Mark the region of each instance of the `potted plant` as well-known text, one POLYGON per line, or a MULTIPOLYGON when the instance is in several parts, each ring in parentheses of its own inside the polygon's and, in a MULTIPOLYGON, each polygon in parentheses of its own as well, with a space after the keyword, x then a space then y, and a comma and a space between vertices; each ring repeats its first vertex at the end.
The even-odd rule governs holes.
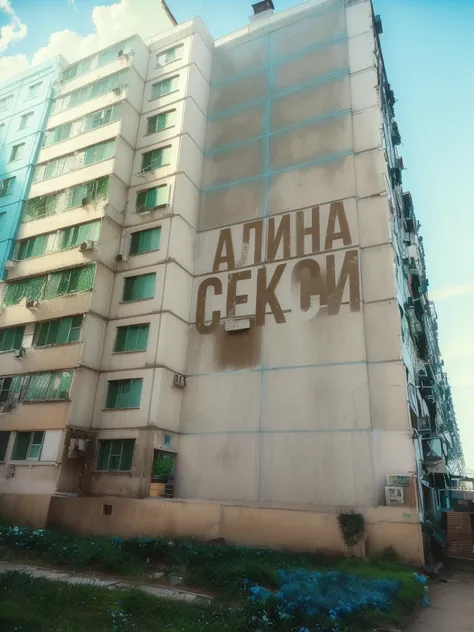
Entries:
POLYGON ((173 495, 174 483, 174 460, 170 454, 158 453, 153 460, 150 488, 150 496, 163 497, 172 497, 173 495))

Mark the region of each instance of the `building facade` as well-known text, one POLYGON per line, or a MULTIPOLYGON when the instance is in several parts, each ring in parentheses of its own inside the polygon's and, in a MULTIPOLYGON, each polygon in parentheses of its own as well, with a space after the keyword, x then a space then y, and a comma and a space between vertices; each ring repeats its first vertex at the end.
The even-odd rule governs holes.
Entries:
POLYGON ((4 263, 11 258, 24 203, 27 198, 39 149, 43 140, 44 129, 52 101, 54 83, 58 80, 61 69, 66 63, 59 58, 42 64, 16 78, 0 84, 0 280, 5 276, 4 263))
POLYGON ((399 132, 394 117, 394 96, 386 78, 379 38, 382 27, 369 1, 313 0, 275 14, 272 2, 258 3, 248 26, 214 42, 200 19, 174 26, 166 12, 160 34, 144 44, 137 35, 64 69, 46 128, 4 292, 0 336, 9 330, 20 343, 2 355, 0 461, 4 462, 0 493, 136 498, 158 495, 260 506, 370 510, 386 503, 386 486, 407 485, 404 505, 416 508, 413 524, 426 512, 447 507, 450 470, 463 464, 449 387, 440 356, 434 307, 429 299, 422 242, 409 193, 403 191, 399 132))

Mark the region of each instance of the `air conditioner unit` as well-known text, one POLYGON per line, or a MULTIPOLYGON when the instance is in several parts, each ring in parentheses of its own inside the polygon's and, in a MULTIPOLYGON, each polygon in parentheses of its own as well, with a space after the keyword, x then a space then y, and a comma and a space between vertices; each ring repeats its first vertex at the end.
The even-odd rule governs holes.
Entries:
POLYGON ((181 374, 175 373, 174 376, 174 385, 183 388, 186 386, 186 378, 185 376, 181 374))
POLYGON ((119 262, 124 262, 128 261, 128 257, 124 254, 118 254, 116 257, 116 261, 119 262))
POLYGON ((24 347, 20 347, 17 351, 14 356, 15 359, 22 359, 26 357, 26 350, 24 347))
POLYGON ((16 263, 15 261, 11 260, 7 260, 4 264, 4 268, 7 270, 11 270, 15 267, 16 263))
POLYGON ((86 206, 92 203, 92 200, 88 197, 83 197, 81 203, 82 206, 86 206))
POLYGON ((117 58, 119 58, 123 56, 124 56, 124 50, 122 49, 120 50, 119 50, 117 54, 117 58))
POLYGON ((111 90, 117 95, 121 94, 123 87, 121 86, 116 86, 111 90))
POLYGON ((79 249, 81 252, 94 250, 95 245, 93 241, 89 240, 86 240, 80 243, 79 249))
POLYGON ((385 486, 385 498, 387 506, 392 505, 399 505, 404 503, 404 488, 399 486, 385 486))
POLYGON ((40 305, 40 301, 36 300, 30 300, 26 301, 26 308, 32 311, 36 311, 39 309, 40 305))

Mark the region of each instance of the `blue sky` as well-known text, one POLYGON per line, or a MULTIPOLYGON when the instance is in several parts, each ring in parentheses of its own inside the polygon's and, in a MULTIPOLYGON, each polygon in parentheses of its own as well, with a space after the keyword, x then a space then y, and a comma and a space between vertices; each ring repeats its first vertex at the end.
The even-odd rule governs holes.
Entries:
MULTIPOLYGON (((430 286, 430 296, 435 299, 439 320, 441 346, 452 388, 468 467, 474 468, 474 330, 471 326, 474 315, 474 264, 468 255, 474 230, 474 203, 471 182, 474 178, 474 129, 472 109, 474 101, 474 0, 374 0, 376 11, 381 14, 384 27, 382 42, 389 79, 397 97, 396 113, 403 140, 400 152, 405 162, 404 187, 412 192, 417 215, 422 225, 430 286)), ((92 10, 95 5, 113 5, 112 0, 10 0, 12 9, 28 29, 28 35, 8 48, 7 55, 23 54, 31 58, 38 48, 45 46, 53 32, 69 29, 83 35, 94 33, 92 10)), ((251 12, 251 0, 167 0, 170 7, 180 23, 200 14, 215 38, 243 26, 251 12)), ((297 5, 300 0, 275 0, 276 7, 280 10, 297 5)), ((0 27, 8 22, 7 17, 0 12, 0 27)), ((130 0, 135 3, 155 0, 130 0)))

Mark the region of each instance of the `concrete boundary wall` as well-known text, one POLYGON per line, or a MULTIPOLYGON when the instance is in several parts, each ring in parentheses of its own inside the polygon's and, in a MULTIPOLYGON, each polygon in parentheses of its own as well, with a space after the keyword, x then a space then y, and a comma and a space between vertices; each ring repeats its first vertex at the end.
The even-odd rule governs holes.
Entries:
MULTIPOLYGON (((280 549, 337 554, 345 554, 346 550, 338 525, 338 508, 312 510, 296 508, 277 508, 272 506, 227 504, 222 502, 177 500, 77 497, 14 495, 2 495, 0 499, 0 514, 21 524, 38 527, 45 526, 79 534, 112 535, 125 537, 147 536, 194 537, 201 540, 224 538, 225 542, 253 546, 264 546, 280 549), (111 515, 104 514, 104 504, 111 507, 111 515), (49 504, 48 516, 44 510, 49 504)), ((405 562, 415 565, 423 564, 423 548, 421 530, 416 509, 405 507, 375 507, 363 510, 366 522, 366 552, 370 557, 379 554, 387 547, 392 546, 405 562)))

